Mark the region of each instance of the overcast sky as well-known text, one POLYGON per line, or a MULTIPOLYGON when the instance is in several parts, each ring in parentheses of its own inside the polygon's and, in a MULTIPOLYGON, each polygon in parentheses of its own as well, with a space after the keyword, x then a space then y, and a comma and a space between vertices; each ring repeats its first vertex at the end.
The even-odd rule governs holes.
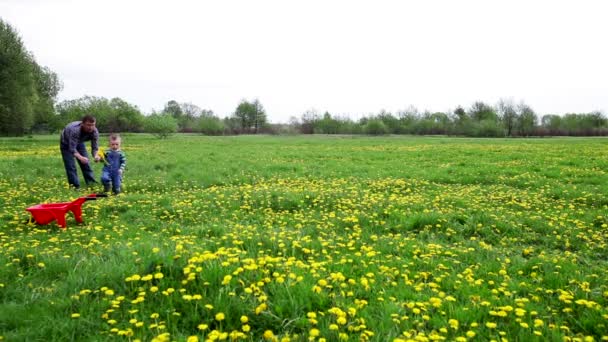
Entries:
POLYGON ((121 98, 137 106, 146 113, 162 109, 167 101, 189 102, 222 116, 231 115, 241 99, 260 99, 271 122, 283 122, 310 109, 355 118, 384 110, 396 112, 412 105, 420 110, 447 111, 461 105, 467 109, 477 99, 494 105, 501 97, 525 102, 540 114, 608 110, 608 1, 514 1, 468 0, 386 1, 278 0, 274 1, 104 0, 0 0, 0 17, 16 29, 38 62, 56 72, 65 85, 58 100, 73 99, 86 95, 121 98))

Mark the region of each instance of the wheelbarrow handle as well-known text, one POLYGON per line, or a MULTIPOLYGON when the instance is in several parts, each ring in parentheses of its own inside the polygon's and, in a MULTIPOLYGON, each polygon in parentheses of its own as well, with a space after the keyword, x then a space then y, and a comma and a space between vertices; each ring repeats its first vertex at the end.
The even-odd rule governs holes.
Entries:
POLYGON ((106 194, 100 193, 102 194, 92 194, 85 197, 85 201, 95 200, 100 197, 108 197, 108 195, 106 194))

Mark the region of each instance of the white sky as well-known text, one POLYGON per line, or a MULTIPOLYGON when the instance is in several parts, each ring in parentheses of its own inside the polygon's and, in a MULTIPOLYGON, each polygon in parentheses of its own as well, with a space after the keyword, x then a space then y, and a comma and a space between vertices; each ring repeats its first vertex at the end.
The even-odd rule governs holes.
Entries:
POLYGON ((539 114, 608 110, 608 2, 583 0, 563 1, 422 0, 418 1, 250 0, 198 1, 112 0, 0 0, 0 17, 16 29, 39 63, 57 72, 64 84, 58 100, 73 99, 86 95, 121 98, 139 107, 142 111, 161 110, 167 101, 190 102, 223 116, 231 115, 241 99, 260 99, 271 122, 283 122, 310 109, 356 118, 385 109, 394 113, 414 104, 419 110, 446 111, 461 105, 467 109, 477 99, 494 105, 501 98, 526 101, 539 114))

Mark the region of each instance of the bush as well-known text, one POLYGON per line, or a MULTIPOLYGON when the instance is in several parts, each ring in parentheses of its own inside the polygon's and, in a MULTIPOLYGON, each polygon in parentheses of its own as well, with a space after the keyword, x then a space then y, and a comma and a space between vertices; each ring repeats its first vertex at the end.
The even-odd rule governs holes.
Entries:
POLYGON ((477 137, 504 137, 504 130, 499 123, 493 120, 489 119, 487 120, 483 120, 479 122, 472 123, 471 135, 477 137))
POLYGON ((199 123, 199 128, 200 132, 206 135, 223 135, 225 127, 223 122, 219 118, 215 117, 201 117, 199 123))
POLYGON ((146 132, 151 133, 159 138, 166 138, 170 135, 177 132, 178 125, 176 119, 169 115, 163 114, 153 114, 145 118, 144 123, 144 128, 146 132))
POLYGON ((364 131, 366 134, 373 135, 383 135, 388 133, 388 130, 386 126, 382 120, 376 119, 371 119, 366 123, 364 127, 364 131))

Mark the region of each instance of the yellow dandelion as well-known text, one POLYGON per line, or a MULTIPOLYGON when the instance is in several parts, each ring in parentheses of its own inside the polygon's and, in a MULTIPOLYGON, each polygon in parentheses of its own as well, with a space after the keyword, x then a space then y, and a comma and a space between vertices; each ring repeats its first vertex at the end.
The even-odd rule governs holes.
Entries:
POLYGON ((268 340, 273 339, 274 339, 275 335, 274 334, 271 330, 265 330, 263 334, 263 338, 268 340))

